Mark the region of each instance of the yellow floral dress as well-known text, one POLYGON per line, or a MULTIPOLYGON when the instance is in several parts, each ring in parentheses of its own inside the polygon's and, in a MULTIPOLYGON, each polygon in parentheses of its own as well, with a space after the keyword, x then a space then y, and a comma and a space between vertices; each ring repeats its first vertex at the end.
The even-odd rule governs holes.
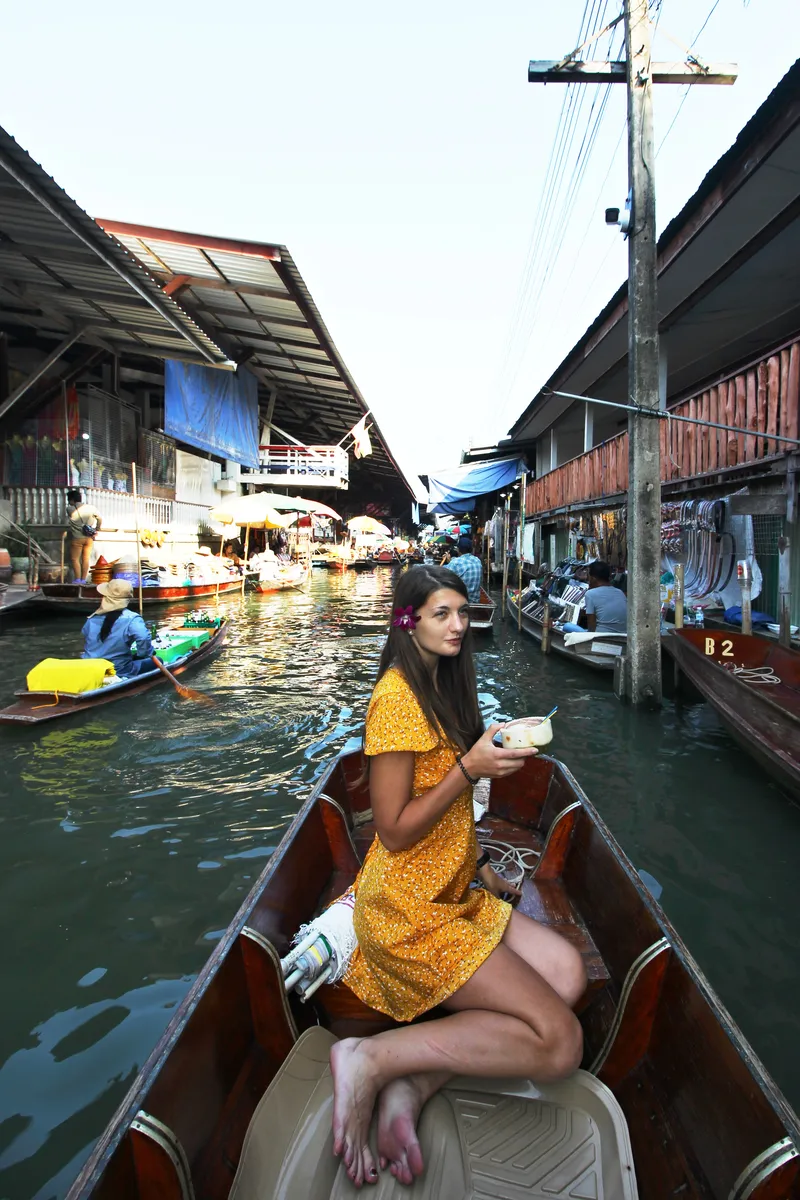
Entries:
MULTIPOLYGON (((476 847, 471 788, 467 787, 422 840, 402 851, 389 852, 376 835, 354 886, 355 897, 354 922, 358 945, 343 980, 365 1004, 400 1021, 409 1021, 444 1001, 468 980, 503 938, 512 907, 483 889, 469 889, 476 871, 476 847)), ((375 688, 367 713, 365 751, 369 755, 398 751, 414 751, 413 798, 436 786, 455 764, 455 751, 432 731, 408 683, 398 670, 390 667, 375 688)))

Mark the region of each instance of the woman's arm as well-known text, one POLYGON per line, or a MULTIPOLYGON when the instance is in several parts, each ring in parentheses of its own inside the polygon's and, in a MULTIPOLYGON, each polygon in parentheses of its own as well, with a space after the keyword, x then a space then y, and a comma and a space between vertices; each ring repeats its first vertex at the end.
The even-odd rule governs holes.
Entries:
MULTIPOLYGON (((466 787, 466 778, 456 763, 439 783, 419 797, 412 798, 415 757, 413 751, 396 751, 374 755, 370 770, 370 793, 372 810, 378 834, 386 849, 393 852, 406 849, 418 842, 444 814, 466 787)), ((535 749, 506 750, 493 746, 491 738, 503 726, 496 724, 492 726, 461 760, 472 778, 486 777, 498 778, 511 774, 521 768, 523 760, 537 753, 535 749)))
POLYGON ((136 659, 150 658, 153 653, 152 639, 148 628, 141 615, 135 615, 133 620, 129 624, 127 635, 128 646, 132 641, 136 641, 136 659))

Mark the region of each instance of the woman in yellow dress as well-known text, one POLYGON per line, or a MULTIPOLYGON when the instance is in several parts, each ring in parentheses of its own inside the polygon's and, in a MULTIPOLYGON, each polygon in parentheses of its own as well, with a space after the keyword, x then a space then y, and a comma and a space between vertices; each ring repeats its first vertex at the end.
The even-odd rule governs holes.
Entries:
POLYGON ((571 1010, 585 990, 586 978, 580 954, 555 932, 518 913, 501 897, 511 889, 478 854, 472 807, 472 785, 479 777, 500 778, 514 773, 535 750, 504 750, 491 742, 500 725, 482 728, 473 663, 466 588, 460 577, 443 567, 415 566, 399 577, 393 600, 393 617, 367 716, 365 736, 371 803, 377 833, 355 885, 354 927, 359 941, 344 981, 369 1006, 405 1023, 439 1005, 451 1015, 370 1036, 339 1041, 332 1048, 334 1146, 355 1185, 377 1180, 377 1167, 367 1139, 371 1116, 378 1102, 378 1159, 401 1182, 409 1184, 424 1169, 415 1125, 425 1101, 453 1074, 530 1077, 544 1082, 567 1076, 579 1066, 582 1050, 581 1027, 571 1010), (483 888, 469 889, 477 873, 483 888))

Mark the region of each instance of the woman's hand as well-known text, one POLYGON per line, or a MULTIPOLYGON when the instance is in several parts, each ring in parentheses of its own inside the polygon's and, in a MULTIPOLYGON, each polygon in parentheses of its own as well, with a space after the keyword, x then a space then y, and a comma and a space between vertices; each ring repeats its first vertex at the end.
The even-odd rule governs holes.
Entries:
POLYGON ((504 727, 500 722, 490 726, 479 740, 462 758, 463 764, 473 778, 500 778, 513 774, 521 768, 525 759, 529 758, 537 753, 536 748, 512 749, 505 749, 494 745, 492 740, 496 733, 504 727))
POLYGON ((520 889, 498 874, 488 862, 478 870, 477 874, 482 884, 490 893, 499 898, 508 895, 513 898, 519 898, 521 894, 520 889))

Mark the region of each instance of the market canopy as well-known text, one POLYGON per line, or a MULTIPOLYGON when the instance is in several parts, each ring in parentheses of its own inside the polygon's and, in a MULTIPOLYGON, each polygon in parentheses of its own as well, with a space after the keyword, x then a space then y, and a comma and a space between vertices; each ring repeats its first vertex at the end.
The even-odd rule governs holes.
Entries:
POLYGON ((509 485, 526 471, 525 460, 519 457, 470 464, 428 475, 428 514, 459 514, 472 511, 478 496, 495 492, 509 485))
POLYGON ((270 503, 268 494, 256 493, 239 497, 232 497, 229 504, 217 507, 211 510, 209 516, 213 522, 223 525, 246 526, 269 529, 286 528, 291 521, 280 515, 270 503))

